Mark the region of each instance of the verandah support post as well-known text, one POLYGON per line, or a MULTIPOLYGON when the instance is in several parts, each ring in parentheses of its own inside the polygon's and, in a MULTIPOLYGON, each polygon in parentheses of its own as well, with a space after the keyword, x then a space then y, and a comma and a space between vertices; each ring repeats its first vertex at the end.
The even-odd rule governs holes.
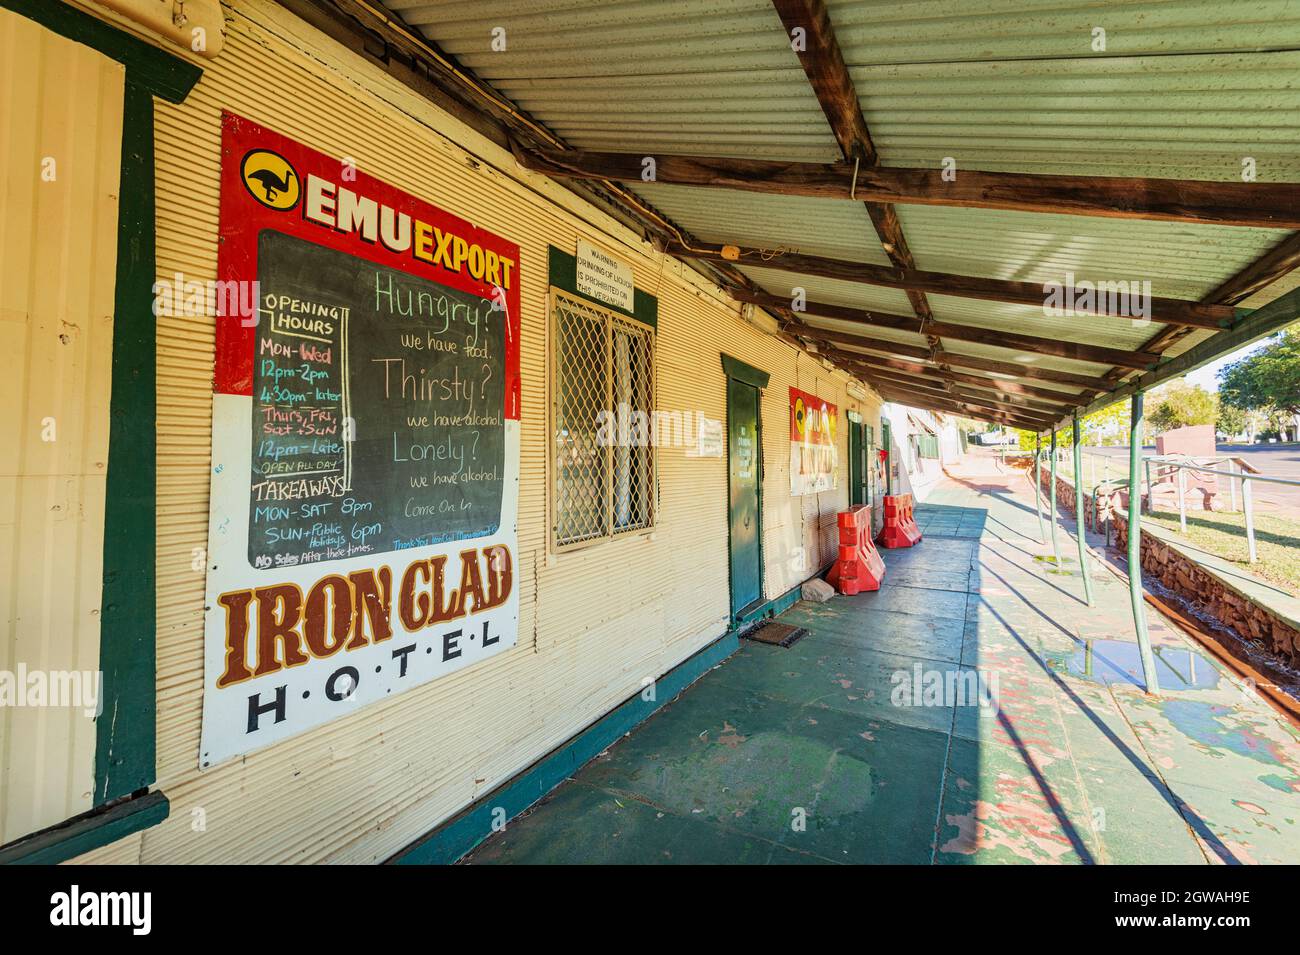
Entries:
POLYGON ((1078 546, 1078 554, 1086 603, 1090 607, 1094 604, 1087 559, 1086 529, 1084 518, 1084 486, 1082 478, 1082 460, 1080 419, 1076 411, 1072 420, 1074 479, 1076 506, 1076 530, 1078 546))
POLYGON ((1039 543, 1045 543, 1041 507, 1041 475, 1040 471, 1041 457, 1041 434, 1035 434, 1034 474, 1035 498, 1036 515, 1038 519, 1039 537, 1039 543))
POLYGON ((1049 513, 1051 525, 1051 537, 1054 565, 1059 568, 1061 563, 1057 531, 1058 516, 1057 509, 1057 432, 1054 426, 1050 436, 1050 452, 1051 456, 1050 475, 1050 504, 1049 513))
POLYGON ((1133 394, 1131 401, 1128 521, 1128 571, 1131 602, 1147 694, 1156 694, 1160 692, 1146 619, 1143 592, 1141 560, 1141 501, 1143 393, 1139 390, 1133 394))

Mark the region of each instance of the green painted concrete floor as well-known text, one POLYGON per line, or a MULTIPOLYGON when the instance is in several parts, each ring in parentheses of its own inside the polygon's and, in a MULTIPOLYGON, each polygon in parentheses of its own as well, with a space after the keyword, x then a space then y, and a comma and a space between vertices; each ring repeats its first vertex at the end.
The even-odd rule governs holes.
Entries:
POLYGON ((1084 605, 1071 520, 1060 531, 1063 567, 1053 566, 1050 545, 1040 544, 1031 484, 1021 472, 1004 473, 985 461, 942 482, 916 513, 926 539, 912 549, 885 551, 886 584, 876 593, 796 605, 780 619, 811 631, 789 649, 750 643, 469 856, 470 863, 1280 863, 1300 860, 1300 733, 1174 626, 1147 608, 1163 693, 1154 699, 1143 692, 1126 584, 1093 560, 1094 608, 1084 605))

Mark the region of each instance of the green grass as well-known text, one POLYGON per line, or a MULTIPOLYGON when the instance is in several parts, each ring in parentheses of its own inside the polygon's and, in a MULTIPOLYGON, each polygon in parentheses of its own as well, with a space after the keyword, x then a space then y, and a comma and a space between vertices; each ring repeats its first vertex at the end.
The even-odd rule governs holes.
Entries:
MULTIPOLYGON (((1300 596, 1300 521, 1256 512, 1254 518, 1258 561, 1254 564, 1249 563, 1244 513, 1188 511, 1186 535, 1180 531, 1178 512, 1174 510, 1142 514, 1143 523, 1153 523, 1172 533, 1173 538, 1238 565, 1242 569, 1285 589, 1293 595, 1300 596)), ((1068 470, 1057 473, 1072 485, 1072 473, 1068 470)), ((1094 489, 1085 469, 1084 475, 1089 495, 1094 489)), ((1116 471, 1112 470, 1109 477, 1118 477, 1116 471)))
POLYGON ((1253 565, 1249 563, 1244 526, 1244 514, 1223 512, 1188 512, 1186 534, 1181 532, 1177 512, 1158 511, 1143 517, 1143 523, 1154 523, 1173 533, 1174 538, 1229 561, 1273 583, 1284 587, 1293 594, 1300 594, 1300 521, 1269 515, 1256 513, 1254 519, 1258 561, 1253 565))

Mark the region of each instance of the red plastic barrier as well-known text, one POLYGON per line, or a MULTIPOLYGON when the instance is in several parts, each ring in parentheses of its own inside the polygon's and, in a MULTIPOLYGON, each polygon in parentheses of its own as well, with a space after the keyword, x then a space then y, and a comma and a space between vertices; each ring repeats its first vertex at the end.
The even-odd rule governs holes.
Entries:
POLYGON ((883 547, 890 548, 909 547, 922 540, 922 535, 913 515, 913 502, 910 494, 899 494, 883 496, 884 525, 879 538, 883 547))
POLYGON ((839 544, 839 556, 828 575, 828 581, 843 594, 852 595, 867 591, 879 590, 885 571, 884 562, 872 542, 871 529, 871 509, 863 505, 858 505, 838 514, 839 544))

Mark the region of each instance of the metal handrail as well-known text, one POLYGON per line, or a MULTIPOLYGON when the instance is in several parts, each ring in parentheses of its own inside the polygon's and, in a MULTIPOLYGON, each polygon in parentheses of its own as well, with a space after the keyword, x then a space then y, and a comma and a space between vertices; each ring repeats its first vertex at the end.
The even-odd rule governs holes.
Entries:
MULTIPOLYGON (((1242 509, 1244 516, 1249 562, 1254 564, 1258 559, 1254 522, 1252 484, 1258 482, 1288 486, 1300 486, 1300 480, 1266 476, 1241 458, 1233 456, 1212 459, 1208 464, 1194 464, 1189 457, 1178 455, 1144 455, 1142 459, 1146 480, 1148 514, 1154 505, 1154 484, 1151 477, 1151 465, 1176 473, 1180 529, 1185 533, 1187 529, 1186 514, 1186 471, 1193 471, 1227 478, 1231 497, 1231 511, 1237 511, 1236 488, 1234 481, 1241 482, 1242 509), (1229 470, 1222 470, 1212 465, 1226 463, 1229 470), (1241 470, 1232 470, 1234 463, 1241 470)), ((1094 490, 1094 502, 1099 488, 1119 479, 1104 479, 1094 490)), ((1091 454, 1108 462, 1109 456, 1083 450, 1084 454, 1091 454)))

